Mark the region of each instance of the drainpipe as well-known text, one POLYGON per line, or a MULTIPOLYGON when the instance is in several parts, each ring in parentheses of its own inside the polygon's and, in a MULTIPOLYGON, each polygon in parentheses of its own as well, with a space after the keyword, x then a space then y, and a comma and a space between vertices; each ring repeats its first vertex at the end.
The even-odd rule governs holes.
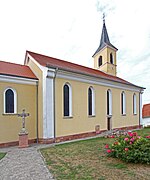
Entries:
POLYGON ((36 82, 36 143, 38 144, 39 135, 38 134, 38 82, 36 82))
POLYGON ((53 106, 54 112, 54 140, 56 136, 56 121, 55 123, 56 119, 56 115, 55 110, 56 112, 55 103, 56 105, 55 100, 55 88, 56 90, 55 85, 56 76, 58 71, 58 66, 55 71, 53 85, 54 83, 53 87, 53 91, 54 97, 53 96, 54 100, 53 106))
POLYGON ((141 120, 143 119, 141 119, 142 115, 142 108, 141 110, 142 106, 142 97, 143 91, 140 91, 139 94, 139 128, 141 124, 141 120))

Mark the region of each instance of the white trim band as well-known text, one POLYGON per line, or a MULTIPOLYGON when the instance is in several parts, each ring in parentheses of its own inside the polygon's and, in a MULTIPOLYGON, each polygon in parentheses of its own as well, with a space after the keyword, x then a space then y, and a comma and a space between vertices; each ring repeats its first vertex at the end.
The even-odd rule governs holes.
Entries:
POLYGON ((0 81, 3 82, 4 82, 14 83, 21 84, 36 85, 36 81, 37 82, 39 81, 35 79, 22 78, 22 77, 11 76, 5 75, 0 75, 0 81))

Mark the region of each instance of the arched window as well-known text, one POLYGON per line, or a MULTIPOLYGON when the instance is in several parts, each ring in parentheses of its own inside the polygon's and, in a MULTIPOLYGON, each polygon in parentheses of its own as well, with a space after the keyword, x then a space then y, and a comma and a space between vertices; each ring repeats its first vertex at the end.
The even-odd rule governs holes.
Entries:
POLYGON ((110 53, 110 63, 113 64, 114 64, 113 59, 113 55, 114 54, 110 53))
POLYGON ((17 99, 16 91, 10 88, 7 88, 4 92, 4 113, 17 113, 17 100, 16 97, 17 99))
POLYGON ((112 115, 112 95, 111 90, 107 90, 107 115, 112 115))
POLYGON ((134 92, 133 97, 133 114, 137 114, 136 109, 136 94, 134 92))
POLYGON ((64 106, 63 110, 64 108, 64 116, 72 116, 72 93, 71 86, 67 83, 66 83, 63 88, 63 94, 64 106))
POLYGON ((100 56, 98 60, 98 66, 100 67, 102 64, 102 56, 100 56))
POLYGON ((121 94, 121 114, 124 115, 126 114, 126 100, 125 93, 123 91, 121 94))
POLYGON ((90 116, 94 116, 95 114, 95 96, 93 87, 89 87, 88 92, 88 115, 90 116))

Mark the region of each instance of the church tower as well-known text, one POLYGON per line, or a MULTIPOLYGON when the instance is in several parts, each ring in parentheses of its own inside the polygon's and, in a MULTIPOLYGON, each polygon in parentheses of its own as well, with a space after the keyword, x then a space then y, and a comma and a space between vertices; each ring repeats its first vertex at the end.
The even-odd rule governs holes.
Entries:
POLYGON ((107 31, 105 23, 105 16, 103 16, 103 25, 101 37, 100 44, 98 48, 92 57, 94 58, 94 68, 109 74, 112 75, 116 76, 117 72, 116 54, 116 52, 118 49, 110 43, 109 37, 107 31))

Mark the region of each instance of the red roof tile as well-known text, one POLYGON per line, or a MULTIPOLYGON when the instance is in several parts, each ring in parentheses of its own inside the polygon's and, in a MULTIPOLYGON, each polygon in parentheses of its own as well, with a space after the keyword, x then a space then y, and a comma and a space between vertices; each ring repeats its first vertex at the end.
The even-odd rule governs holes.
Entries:
POLYGON ((54 67, 58 67, 58 68, 66 70, 71 71, 78 73, 82 73, 84 74, 93 76, 106 79, 108 80, 115 81, 121 83, 130 85, 135 86, 141 88, 141 87, 134 85, 127 81, 116 76, 113 76, 105 73, 99 70, 94 69, 83 66, 69 62, 62 60, 51 57, 49 57, 45 55, 43 55, 36 53, 28 51, 27 51, 39 64, 43 66, 54 67))
POLYGON ((142 111, 142 115, 143 119, 145 117, 150 117, 150 104, 144 104, 143 107, 142 111))
POLYGON ((0 75, 4 75, 15 76, 20 77, 33 79, 37 79, 37 78, 28 66, 24 65, 21 65, 7 62, 1 61, 0 62, 0 75))

